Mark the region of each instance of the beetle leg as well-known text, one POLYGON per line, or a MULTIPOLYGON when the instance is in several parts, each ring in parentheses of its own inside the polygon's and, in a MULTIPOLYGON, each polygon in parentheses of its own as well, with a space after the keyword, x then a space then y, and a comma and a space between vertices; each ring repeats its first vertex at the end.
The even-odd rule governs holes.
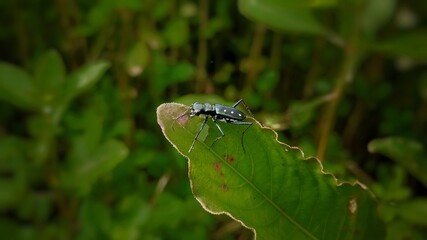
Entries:
POLYGON ((241 139, 241 143, 244 153, 245 151, 245 150, 243 142, 243 137, 245 133, 253 123, 251 122, 242 122, 237 121, 233 122, 229 122, 232 124, 239 125, 248 125, 248 127, 242 132, 241 139))
POLYGON ((231 122, 227 122, 229 123, 237 125, 251 125, 254 123, 250 122, 245 122, 241 121, 243 122, 239 121, 229 121, 231 122))
POLYGON ((197 139, 199 135, 203 129, 207 122, 208 118, 208 116, 206 116, 205 119, 202 124, 194 139, 193 140, 192 144, 188 152, 189 153, 191 152, 194 146, 195 142, 197 139))
POLYGON ((221 133, 222 136, 221 137, 225 136, 224 132, 222 130, 219 125, 215 122, 214 122, 218 129, 221 133))
POLYGON ((219 125, 216 121, 217 119, 212 118, 213 120, 213 121, 220 132, 221 134, 221 136, 220 136, 215 139, 211 145, 212 146, 220 139, 225 136, 224 132, 223 131, 219 125))

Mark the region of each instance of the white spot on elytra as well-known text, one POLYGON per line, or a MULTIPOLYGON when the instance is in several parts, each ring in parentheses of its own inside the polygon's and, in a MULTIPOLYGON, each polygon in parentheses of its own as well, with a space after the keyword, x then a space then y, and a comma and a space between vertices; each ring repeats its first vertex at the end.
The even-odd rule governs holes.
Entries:
POLYGON ((224 112, 226 112, 226 109, 224 109, 224 112))
POLYGON ((242 116, 240 113, 237 115, 242 116))
POLYGON ((234 111, 231 111, 231 114, 234 114, 234 111))

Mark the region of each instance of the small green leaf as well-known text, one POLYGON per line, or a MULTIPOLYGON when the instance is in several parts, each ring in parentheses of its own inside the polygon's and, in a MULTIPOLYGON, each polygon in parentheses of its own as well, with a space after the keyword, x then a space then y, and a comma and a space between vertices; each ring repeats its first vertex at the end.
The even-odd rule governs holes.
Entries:
POLYGON ((187 20, 183 18, 179 19, 176 19, 172 21, 171 20, 164 31, 164 36, 171 47, 177 47, 182 46, 188 42, 189 38, 189 28, 187 20))
POLYGON ((140 75, 144 70, 145 69, 150 58, 150 52, 145 42, 137 42, 131 49, 128 54, 126 58, 126 67, 129 75, 134 77, 140 75))
POLYGON ((99 61, 94 63, 88 64, 82 67, 75 72, 70 75, 67 80, 66 91, 66 95, 68 101, 80 94, 84 91, 88 89, 96 83, 110 66, 110 63, 106 61, 99 61))
POLYGON ((109 67, 110 63, 106 61, 98 61, 98 62, 87 64, 77 70, 68 76, 62 93, 61 100, 53 102, 52 106, 49 106, 49 108, 45 109, 45 112, 52 116, 53 122, 58 123, 61 118, 63 113, 68 107, 71 101, 80 94, 88 89, 94 85, 102 76, 109 67))
POLYGON ((427 155, 425 149, 422 144, 416 141, 399 137, 387 137, 389 138, 378 139, 372 140, 368 145, 368 150, 372 153, 379 153, 385 155, 399 164, 415 177, 421 181, 427 187, 427 174, 426 176, 427 168, 427 155))
POLYGON ((427 199, 425 198, 415 198, 409 201, 398 205, 397 208, 397 213, 404 219, 417 225, 419 225, 427 227, 427 199))
POLYGON ((184 62, 179 62, 181 63, 178 63, 171 68, 171 74, 170 72, 171 78, 172 80, 169 82, 174 83, 181 82, 189 80, 195 73, 195 68, 192 64, 184 62))
POLYGON ((39 104, 39 100, 37 96, 38 92, 36 88, 30 75, 26 72, 20 68, 11 64, 3 62, 0 62, 0 99, 8 102, 18 107, 27 109, 31 109, 35 108, 39 104))
POLYGON ((163 92, 167 87, 172 85, 176 85, 177 83, 184 82, 191 79, 195 72, 195 68, 192 64, 184 62, 180 62, 176 64, 169 66, 167 70, 163 72, 161 76, 154 82, 156 89, 159 92, 163 92))
POLYGON ((296 101, 291 103, 289 109, 289 114, 291 118, 291 127, 296 129, 301 128, 305 126, 312 120, 315 115, 315 110, 323 104, 331 99, 331 95, 325 95, 327 96, 323 96, 313 99, 314 100, 296 101))
MULTIPOLYGON (((309 6, 317 7, 334 6, 337 4, 338 0, 306 0, 310 3, 309 6)), ((298 2, 298 0, 293 0, 296 2, 298 2)))
POLYGON ((272 70, 267 70, 260 76, 258 81, 255 82, 255 85, 258 91, 262 92, 260 93, 265 93, 272 90, 272 89, 276 88, 277 85, 279 81, 279 78, 277 72, 272 70))
POLYGON ((63 89, 65 78, 66 73, 64 64, 60 55, 54 50, 48 51, 39 58, 36 64, 35 72, 34 77, 34 82, 37 86, 40 91, 41 99, 43 102, 47 102, 58 101, 57 97, 61 96, 63 89))
POLYGON ((423 60, 427 59, 427 48, 425 48, 425 44, 427 41, 427 31, 412 31, 414 32, 399 33, 399 34, 376 44, 372 46, 372 50, 394 57, 406 57, 416 59, 423 60))
POLYGON ((95 198, 85 198, 79 205, 79 215, 78 213, 79 223, 84 227, 80 230, 78 234, 79 238, 84 239, 89 239, 100 235, 95 235, 94 232, 98 231, 106 233, 111 231, 112 226, 115 226, 111 223, 113 222, 111 214, 112 210, 111 206, 103 201, 95 198))
POLYGON ((164 0, 159 0, 152 3, 155 3, 153 8, 150 12, 150 13, 152 16, 153 20, 160 21, 164 19, 169 16, 170 13, 173 8, 173 3, 172 1, 164 0))
POLYGON ((189 176, 193 194, 206 210, 215 214, 224 213, 239 221, 248 228, 253 230, 258 239, 384 239, 384 227, 378 218, 376 212, 376 204, 370 192, 361 184, 338 183, 332 175, 323 173, 319 160, 313 159, 305 159, 300 149, 286 145, 277 141, 277 134, 270 129, 263 127, 252 119, 246 119, 254 124, 242 135, 247 126, 219 123, 225 134, 223 138, 215 141, 220 134, 212 121, 208 121, 207 138, 197 140, 191 153, 187 153, 196 133, 199 129, 202 119, 197 117, 190 119, 187 115, 175 120, 175 118, 188 110, 186 106, 174 103, 166 103, 158 107, 157 112, 158 122, 165 136, 180 153, 189 159, 189 176))
POLYGON ((317 20, 309 8, 299 7, 290 7, 285 3, 277 2, 268 2, 257 0, 249 1, 239 0, 238 3, 239 9, 242 14, 252 20, 263 23, 272 28, 284 31, 297 32, 315 34, 324 34, 326 31, 317 20))
POLYGON ((267 5, 271 5, 280 6, 288 8, 297 7, 320 7, 333 6, 337 4, 337 0, 266 0, 262 1, 262 3, 267 5))
POLYGON ((361 19, 361 23, 362 27, 366 33, 371 34, 377 32, 380 27, 390 20, 393 15, 395 8, 396 4, 396 0, 383 0, 379 1, 366 1, 366 6, 362 13, 361 19))
POLYGON ((89 155, 84 159, 74 160, 80 164, 76 164, 61 174, 61 186, 66 189, 70 189, 78 192, 78 194, 83 195, 87 194, 96 180, 103 176, 110 171, 128 155, 128 149, 124 144, 116 140, 108 140, 108 141, 100 145, 89 155))
POLYGON ((26 172, 29 164, 25 157, 25 143, 23 140, 13 137, 2 137, 0 140, 0 174, 0 198, 0 211, 4 212, 13 208, 19 205, 22 198, 28 190, 28 182, 26 172))
POLYGON ((222 31, 223 31, 230 26, 230 22, 225 17, 221 16, 222 17, 214 17, 210 19, 205 29, 202 30, 201 35, 206 38, 209 39, 213 38, 215 35, 216 34, 222 31))

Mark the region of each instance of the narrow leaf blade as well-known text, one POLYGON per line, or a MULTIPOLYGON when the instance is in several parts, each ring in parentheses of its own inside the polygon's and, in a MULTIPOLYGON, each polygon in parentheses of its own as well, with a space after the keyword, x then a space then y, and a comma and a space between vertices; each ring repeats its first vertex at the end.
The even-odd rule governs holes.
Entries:
POLYGON ((298 7, 288 7, 286 4, 270 2, 265 2, 257 0, 252 1, 238 1, 239 11, 245 16, 257 22, 261 22, 274 29, 299 33, 320 34, 325 34, 326 32, 325 28, 317 21, 310 8, 298 7))
POLYGON ((75 72, 70 75, 69 79, 67 79, 66 94, 67 100, 70 100, 95 84, 101 77, 109 67, 110 63, 106 61, 99 61, 94 63, 88 64, 84 66, 75 72))
POLYGON ((424 46, 427 41, 427 31, 423 30, 421 31, 416 31, 401 33, 397 35, 383 41, 377 43, 371 46, 372 50, 393 57, 403 57, 418 60, 423 60, 427 59, 427 50, 424 46))
POLYGON ((61 176, 60 185, 62 188, 75 191, 80 195, 84 195, 88 193, 95 182, 100 178, 109 172, 118 164, 126 158, 128 154, 128 149, 122 142, 112 139, 111 139, 101 144, 88 156, 87 155, 82 164, 75 165, 62 172, 61 176))
POLYGON ((420 143, 413 140, 400 137, 386 137, 388 138, 376 139, 371 141, 368 146, 368 150, 372 153, 379 153, 384 155, 388 157, 406 169, 410 173, 419 180, 427 187, 427 175, 425 174, 427 171, 426 152, 424 146, 420 143))

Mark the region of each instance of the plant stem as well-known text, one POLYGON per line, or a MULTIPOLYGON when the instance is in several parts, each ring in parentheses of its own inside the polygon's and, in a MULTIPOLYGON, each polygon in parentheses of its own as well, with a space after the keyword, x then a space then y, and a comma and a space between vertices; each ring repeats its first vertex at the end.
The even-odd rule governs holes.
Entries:
POLYGON ((303 92, 303 99, 310 99, 313 95, 315 87, 316 79, 318 78, 321 67, 320 61, 320 57, 325 44, 325 40, 322 38, 318 38, 315 42, 315 48, 310 66, 311 66, 309 70, 307 75, 307 79, 305 82, 303 92))
POLYGON ((196 92, 202 92, 205 88, 208 83, 207 78, 206 68, 207 56, 207 41, 206 36, 203 35, 203 31, 207 28, 209 15, 208 16, 208 12, 209 0, 201 0, 199 8, 199 34, 198 49, 198 53, 196 63, 197 67, 196 68, 196 92))
POLYGON ((82 56, 86 57, 86 39, 75 35, 73 30, 74 26, 74 22, 78 22, 80 17, 80 13, 78 8, 74 1, 66 0, 57 0, 53 2, 55 2, 57 11, 58 11, 60 17, 59 22, 64 31, 65 39, 65 44, 64 52, 66 53, 66 57, 73 69, 81 65, 81 62, 85 60, 80 57, 82 56))
POLYGON ((122 25, 121 27, 120 38, 117 50, 118 51, 114 54, 118 57, 116 61, 114 72, 117 83, 121 93, 122 101, 122 107, 125 118, 129 121, 130 125, 130 130, 128 135, 126 136, 125 141, 126 145, 130 147, 134 144, 134 135, 135 125, 134 118, 132 110, 132 100, 131 98, 132 86, 129 81, 129 76, 126 71, 120 59, 124 59, 126 55, 130 45, 131 40, 130 39, 134 30, 132 27, 130 19, 127 12, 123 12, 123 13, 119 15, 119 20, 122 25))
POLYGON ((357 62, 357 58, 358 58, 356 49, 358 40, 357 28, 354 28, 349 42, 345 47, 344 52, 344 60, 341 66, 340 71, 336 79, 334 89, 331 93, 335 96, 328 105, 324 107, 323 113, 319 122, 318 129, 319 143, 318 141, 317 157, 321 160, 323 159, 325 154, 329 138, 332 128, 335 124, 337 107, 340 101, 345 89, 346 85, 353 80, 355 67, 357 62))
POLYGON ((251 91, 253 86, 254 81, 257 79, 260 71, 261 70, 260 65, 261 54, 266 30, 265 26, 262 24, 256 24, 255 29, 254 36, 252 44, 248 58, 249 66, 247 73, 247 80, 246 89, 247 91, 251 91))
POLYGON ((275 72, 279 71, 280 67, 282 53, 281 49, 283 40, 283 34, 278 32, 274 32, 273 35, 272 44, 270 54, 270 66, 275 72))

